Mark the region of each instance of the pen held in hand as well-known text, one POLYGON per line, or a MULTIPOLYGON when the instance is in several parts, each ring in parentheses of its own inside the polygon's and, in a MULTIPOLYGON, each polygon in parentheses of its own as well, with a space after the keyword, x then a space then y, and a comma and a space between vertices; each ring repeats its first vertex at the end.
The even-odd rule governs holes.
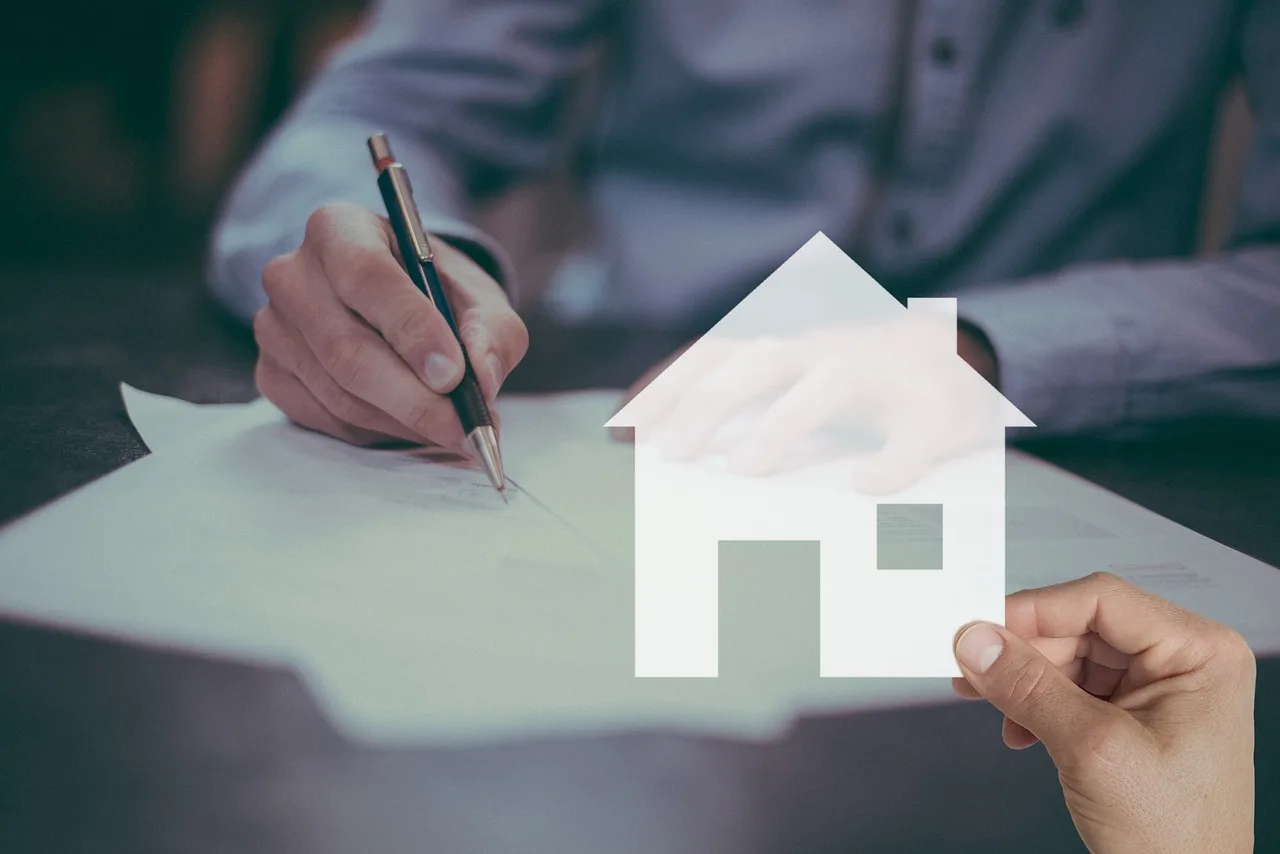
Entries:
POLYGON ((406 169, 396 160, 384 133, 369 137, 368 145, 378 176, 378 184, 406 271, 415 285, 433 304, 445 320, 457 341, 463 356, 463 377, 449 395, 472 449, 484 468, 491 483, 505 497, 505 480, 495 427, 447 297, 435 263, 435 255, 413 198, 412 188, 406 169))

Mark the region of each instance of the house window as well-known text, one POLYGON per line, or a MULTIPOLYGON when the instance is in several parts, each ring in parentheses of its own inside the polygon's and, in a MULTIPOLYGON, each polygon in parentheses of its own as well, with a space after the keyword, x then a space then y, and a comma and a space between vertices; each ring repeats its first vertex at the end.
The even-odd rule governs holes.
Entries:
POLYGON ((883 570, 941 570, 943 566, 943 504, 887 504, 877 504, 877 568, 883 570))

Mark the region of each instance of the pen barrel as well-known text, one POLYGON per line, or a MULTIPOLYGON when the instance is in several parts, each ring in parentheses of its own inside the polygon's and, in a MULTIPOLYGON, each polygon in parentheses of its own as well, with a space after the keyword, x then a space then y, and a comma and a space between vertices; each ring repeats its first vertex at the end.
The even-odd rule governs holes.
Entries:
POLYGON ((434 261, 421 257, 412 237, 412 228, 393 183, 392 169, 385 169, 379 176, 378 183, 390 217, 405 270, 418 289, 429 299, 446 322, 462 352, 464 372, 462 379, 449 396, 457 412, 465 434, 469 434, 478 427, 493 426, 492 418, 448 300, 434 261))
POLYGON ((462 353, 464 372, 462 379, 450 395, 457 411, 465 433, 469 433, 480 426, 493 426, 492 416, 485 401, 470 357, 462 340, 457 323, 444 292, 443 284, 434 262, 419 262, 415 265, 422 279, 418 287, 423 288, 452 331, 462 353))
POLYGON ((467 361, 464 377, 458 385, 449 395, 461 422, 464 434, 469 435, 478 427, 494 427, 491 413, 482 393, 478 380, 468 360, 467 361))

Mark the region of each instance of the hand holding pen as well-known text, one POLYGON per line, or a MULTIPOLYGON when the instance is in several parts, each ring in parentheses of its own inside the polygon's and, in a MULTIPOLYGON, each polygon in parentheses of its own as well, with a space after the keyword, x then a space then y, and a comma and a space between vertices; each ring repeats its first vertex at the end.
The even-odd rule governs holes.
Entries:
MULTIPOLYGON (((466 451, 469 443, 449 394, 462 378, 462 347, 439 311, 424 297, 398 260, 395 235, 387 219, 355 204, 330 204, 317 209, 309 219, 302 245, 270 262, 262 276, 268 302, 253 322, 260 353, 255 374, 260 391, 296 423, 354 444, 371 445, 399 441, 437 444, 466 451)), ((527 331, 499 285, 466 254, 440 240, 431 238, 435 263, 485 401, 490 404, 507 375, 524 356, 528 342, 527 331)))
POLYGON ((401 262, 420 293, 431 302, 444 320, 458 343, 461 354, 462 377, 449 393, 467 441, 495 489, 505 492, 505 481, 495 424, 477 378, 437 266, 435 249, 423 226, 406 169, 396 159, 385 136, 377 133, 367 142, 378 174, 378 184, 400 252, 401 262))

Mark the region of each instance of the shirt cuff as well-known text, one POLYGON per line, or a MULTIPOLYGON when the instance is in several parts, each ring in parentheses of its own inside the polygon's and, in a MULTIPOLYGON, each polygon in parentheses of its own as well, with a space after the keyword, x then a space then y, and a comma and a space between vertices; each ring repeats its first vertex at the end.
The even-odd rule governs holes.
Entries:
POLYGON ((1079 433, 1117 426, 1123 421, 1125 410, 1125 339, 1122 319, 1105 300, 1085 300, 1063 293, 1066 283, 1046 282, 1015 284, 959 297, 959 315, 985 333, 996 356, 1002 394, 1037 424, 1036 435, 1079 433))

